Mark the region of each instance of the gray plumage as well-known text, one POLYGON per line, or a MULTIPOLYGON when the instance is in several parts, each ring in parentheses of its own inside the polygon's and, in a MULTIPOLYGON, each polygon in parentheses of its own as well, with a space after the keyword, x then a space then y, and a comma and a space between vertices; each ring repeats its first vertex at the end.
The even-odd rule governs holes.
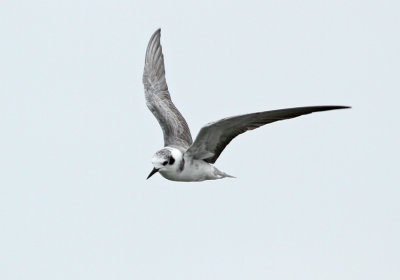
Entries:
POLYGON ((204 126, 200 131, 191 147, 186 151, 187 155, 196 159, 202 159, 209 163, 215 163, 218 157, 233 138, 245 132, 273 122, 288 119, 315 112, 328 110, 350 108, 345 106, 312 106, 310 107, 301 107, 268 111, 248 114, 225 118, 215 122, 210 123, 204 126))
POLYGON ((143 75, 143 81, 145 92, 146 104, 158 121, 163 131, 165 146, 174 146, 188 148, 193 142, 188 125, 184 118, 172 102, 168 89, 165 77, 164 59, 160 42, 161 29, 158 29, 152 36, 150 40, 146 51, 144 72, 143 75))
POLYGON ((219 170, 213 165, 227 145, 237 136, 245 132, 276 121, 284 120, 315 112, 351 108, 347 106, 316 106, 292 108, 261 112, 235 116, 226 118, 207 124, 201 130, 193 143, 189 128, 185 120, 173 103, 171 99, 165 77, 164 59, 160 42, 161 30, 159 29, 151 36, 146 52, 143 80, 145 91, 146 104, 158 121, 163 131, 164 137, 164 147, 153 156, 152 162, 154 167, 148 178, 159 171, 166 179, 178 181, 199 181, 224 178, 231 176, 219 170), (167 159, 174 159, 167 164, 167 159))

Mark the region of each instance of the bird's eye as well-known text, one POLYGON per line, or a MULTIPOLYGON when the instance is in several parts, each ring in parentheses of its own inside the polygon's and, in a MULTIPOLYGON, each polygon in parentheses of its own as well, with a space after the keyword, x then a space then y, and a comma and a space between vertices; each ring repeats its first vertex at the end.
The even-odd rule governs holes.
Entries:
POLYGON ((163 166, 167 165, 168 161, 165 161, 161 164, 163 164, 163 166))
POLYGON ((175 161, 175 159, 171 156, 169 160, 169 164, 172 165, 175 161))

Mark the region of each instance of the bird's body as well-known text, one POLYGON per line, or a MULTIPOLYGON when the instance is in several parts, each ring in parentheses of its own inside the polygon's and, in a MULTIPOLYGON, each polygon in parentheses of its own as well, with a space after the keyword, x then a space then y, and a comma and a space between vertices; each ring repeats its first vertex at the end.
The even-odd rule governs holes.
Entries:
POLYGON ((167 146, 156 153, 153 158, 152 162, 155 167, 159 169, 159 173, 165 178, 169 180, 175 181, 192 182, 208 180, 220 179, 226 177, 233 177, 219 170, 212 164, 208 163, 203 160, 199 160, 189 157, 185 156, 185 152, 183 152, 177 148, 167 146), (171 156, 175 161, 170 165, 168 160, 168 168, 162 168, 165 161, 170 158, 171 156))
POLYGON ((164 139, 164 148, 156 152, 152 159, 153 169, 147 178, 158 172, 167 179, 174 181, 182 181, 187 182, 219 179, 227 177, 234 177, 217 169, 214 164, 226 146, 237 136, 245 132, 273 122, 288 119, 315 112, 348 108, 347 106, 316 106, 292 108, 260 112, 230 117, 205 125, 201 130, 193 143, 188 125, 183 117, 173 103, 171 99, 165 77, 164 59, 160 42, 161 31, 159 28, 152 36, 147 47, 143 79, 145 91, 146 104, 158 121, 163 131, 164 139))

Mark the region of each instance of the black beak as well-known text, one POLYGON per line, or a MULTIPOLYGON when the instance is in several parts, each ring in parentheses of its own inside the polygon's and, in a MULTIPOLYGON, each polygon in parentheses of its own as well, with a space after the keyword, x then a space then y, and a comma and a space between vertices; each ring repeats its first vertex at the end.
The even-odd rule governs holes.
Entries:
POLYGON ((159 169, 155 168, 153 168, 153 169, 150 173, 146 179, 147 180, 148 179, 153 175, 159 171, 159 169))

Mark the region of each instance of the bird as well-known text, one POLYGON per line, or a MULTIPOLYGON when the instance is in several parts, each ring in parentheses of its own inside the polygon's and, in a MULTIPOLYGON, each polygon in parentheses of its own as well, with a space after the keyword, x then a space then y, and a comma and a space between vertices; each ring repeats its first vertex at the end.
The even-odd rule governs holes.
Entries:
POLYGON ((352 108, 348 106, 314 106, 290 108, 239 115, 225 118, 209 123, 202 127, 193 142, 189 127, 185 119, 173 103, 168 88, 165 75, 164 57, 160 41, 161 35, 160 27, 153 34, 150 39, 146 50, 143 77, 143 81, 146 105, 156 118, 163 132, 164 147, 156 152, 151 159, 153 168, 147 178, 148 179, 158 172, 167 180, 185 182, 196 182, 226 178, 236 178, 220 170, 213 165, 228 144, 238 135, 270 123, 293 118, 311 113, 330 110, 352 108))

